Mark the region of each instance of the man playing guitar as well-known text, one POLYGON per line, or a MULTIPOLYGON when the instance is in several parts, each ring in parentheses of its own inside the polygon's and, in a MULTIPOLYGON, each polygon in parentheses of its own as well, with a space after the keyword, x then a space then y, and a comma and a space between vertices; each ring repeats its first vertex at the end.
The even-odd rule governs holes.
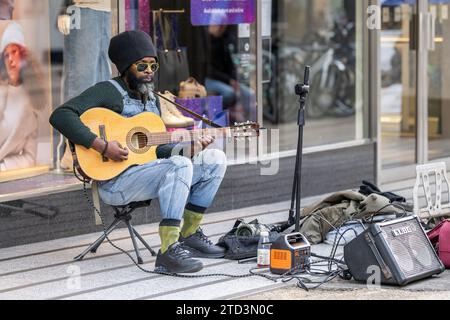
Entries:
MULTIPOLYGON (((121 205, 158 198, 160 204, 162 219, 158 230, 161 240, 161 249, 158 254, 155 266, 160 270, 176 273, 191 273, 200 271, 204 265, 195 257, 208 258, 223 258, 224 249, 215 245, 204 235, 200 225, 204 214, 213 201, 224 177, 227 167, 225 153, 219 150, 205 149, 215 141, 210 135, 196 141, 197 151, 191 160, 181 154, 171 154, 180 149, 174 144, 160 145, 156 151, 158 160, 143 165, 133 166, 113 179, 99 182, 99 194, 104 202, 111 205, 121 205), (184 222, 180 229, 182 218, 184 222)), ((112 38, 109 49, 109 56, 121 75, 109 81, 99 83, 91 87, 78 96, 68 101, 54 111, 50 118, 50 123, 70 141, 88 149, 93 149, 111 161, 127 161, 129 150, 116 141, 108 141, 100 138, 79 120, 81 115, 92 108, 106 108, 128 118, 133 117, 143 112, 152 112, 160 116, 160 106, 158 97, 153 94, 153 77, 158 68, 157 53, 149 35, 141 31, 126 31, 112 38)), ((95 72, 95 70, 80 70, 80 72, 95 72)))

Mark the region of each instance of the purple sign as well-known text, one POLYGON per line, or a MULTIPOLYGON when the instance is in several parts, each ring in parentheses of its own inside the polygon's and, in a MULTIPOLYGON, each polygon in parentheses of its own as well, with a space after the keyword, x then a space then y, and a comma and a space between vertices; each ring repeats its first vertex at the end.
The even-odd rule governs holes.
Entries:
POLYGON ((196 26, 205 25, 226 25, 246 23, 250 24, 255 21, 255 0, 191 0, 191 23, 196 26))

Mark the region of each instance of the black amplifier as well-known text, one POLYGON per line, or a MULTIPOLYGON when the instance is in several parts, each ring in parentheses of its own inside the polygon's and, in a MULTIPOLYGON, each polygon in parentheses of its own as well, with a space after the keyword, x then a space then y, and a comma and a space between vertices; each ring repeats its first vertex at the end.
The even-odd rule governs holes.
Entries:
POLYGON ((403 286, 414 281, 429 277, 443 272, 445 268, 430 242, 417 217, 409 217, 382 223, 377 223, 372 225, 364 232, 344 247, 344 259, 354 279, 358 281, 366 281, 374 275, 374 270, 378 269, 380 276, 380 282, 384 284, 391 284, 403 286))

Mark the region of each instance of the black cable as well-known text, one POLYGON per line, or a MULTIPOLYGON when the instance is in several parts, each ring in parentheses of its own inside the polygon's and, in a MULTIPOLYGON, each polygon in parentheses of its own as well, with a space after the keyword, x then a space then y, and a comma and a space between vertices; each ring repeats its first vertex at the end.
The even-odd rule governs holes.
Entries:
POLYGON ((294 268, 286 272, 282 275, 277 277, 271 277, 271 280, 276 281, 280 280, 284 283, 287 283, 296 279, 298 287, 307 291, 314 290, 338 277, 338 276, 346 280, 346 273, 348 270, 340 266, 341 261, 330 257, 329 258, 320 256, 312 253, 311 256, 317 257, 322 260, 312 261, 310 262, 308 267, 303 270, 297 270, 297 268, 294 268), (329 267, 328 271, 312 268, 312 266, 321 266, 318 264, 322 264, 325 263, 329 267), (315 281, 309 278, 305 277, 306 274, 312 277, 326 277, 318 281, 315 281), (332 270, 332 266, 329 266, 329 262, 330 258, 336 266, 337 270, 332 270), (297 271, 301 271, 298 274, 297 271))
POLYGON ((399 209, 403 211, 403 216, 400 218, 403 218, 407 216, 408 214, 405 208, 401 206, 395 204, 389 203, 391 204, 386 205, 371 215, 370 218, 364 218, 363 217, 363 221, 369 222, 367 221, 370 219, 370 223, 373 224, 373 219, 384 210, 389 207, 393 207, 399 209))
MULTIPOLYGON (((341 229, 347 224, 351 222, 355 222, 359 223, 366 229, 363 223, 359 220, 354 219, 352 220, 347 220, 338 228, 336 227, 324 217, 314 212, 312 216, 329 224, 337 233, 334 239, 331 252, 329 257, 326 257, 312 253, 310 255, 323 260, 321 261, 317 261, 310 264, 310 266, 297 275, 292 274, 296 270, 291 270, 278 278, 279 279, 286 283, 293 280, 297 280, 297 286, 307 291, 314 290, 338 277, 340 277, 345 280, 350 280, 351 276, 348 269, 345 264, 343 256, 340 260, 335 258, 340 242, 348 232, 354 232, 355 236, 358 236, 358 232, 354 228, 350 228, 341 233, 341 229), (320 263, 325 263, 328 268, 328 271, 310 268, 313 265, 317 265, 320 263), (314 277, 319 276, 325 276, 325 278, 320 281, 314 281, 308 278, 305 278, 304 274, 306 274, 314 277), (315 286, 307 286, 307 284, 312 284, 315 286), (337 270, 333 270, 334 266, 337 270)), ((388 204, 371 215, 372 222, 374 217, 385 209, 391 206, 403 210, 404 214, 403 217, 407 215, 406 209, 400 206, 393 204, 388 204)), ((323 227, 320 222, 320 227, 323 227)))
MULTIPOLYGON (((331 256, 327 258, 312 254, 312 255, 323 259, 318 261, 310 262, 308 266, 303 270, 298 270, 298 268, 293 268, 280 276, 273 276, 261 273, 256 273, 256 271, 262 271, 265 269, 256 268, 249 270, 249 274, 239 275, 234 275, 219 273, 215 274, 195 275, 188 275, 157 271, 151 271, 140 266, 131 254, 113 243, 107 235, 105 238, 112 247, 129 257, 130 259, 137 268, 146 273, 151 274, 180 278, 188 278, 192 279, 212 277, 223 277, 235 279, 240 279, 254 277, 260 277, 268 280, 274 282, 282 281, 284 284, 293 280, 297 280, 297 286, 306 291, 314 290, 327 283, 333 280, 339 276, 344 277, 341 273, 344 273, 348 270, 341 268, 342 259, 340 260, 335 259, 335 255, 337 250, 337 246, 345 233, 352 230, 356 233, 355 229, 347 229, 340 237, 337 243, 336 242, 337 237, 335 237, 335 243, 336 249, 333 248, 331 256), (328 272, 322 270, 313 272, 317 269, 311 269, 311 266, 326 262, 328 267, 328 272), (320 281, 314 281, 304 276, 306 274, 312 276, 327 276, 320 281), (337 270, 332 270, 333 265, 336 265, 337 270), (316 286, 308 287, 307 284, 312 284, 316 286)), ((84 195, 90 206, 92 206, 101 219, 104 234, 106 235, 106 226, 104 216, 95 206, 88 195, 86 184, 91 181, 79 176, 74 167, 74 174, 83 184, 84 195)), ((334 229, 339 231, 342 227, 342 226, 338 229, 334 227, 334 229)), ((324 217, 319 217, 325 220, 331 225, 324 217)))
MULTIPOLYGON (((158 271, 152 271, 144 268, 139 265, 132 255, 123 249, 116 245, 106 236, 106 239, 111 246, 117 250, 128 256, 137 268, 146 273, 150 274, 154 274, 167 276, 181 278, 190 278, 195 279, 195 278, 218 277, 223 277, 239 279, 239 278, 260 277, 270 280, 275 282, 275 280, 270 276, 263 274, 254 273, 250 273, 243 275, 234 275, 218 273, 216 274, 194 275, 185 275, 173 273, 158 271)), ((83 178, 83 188, 84 194, 88 203, 92 206, 101 219, 104 234, 106 235, 106 228, 105 220, 103 215, 95 206, 92 202, 88 195, 86 185, 87 181, 83 178)), ((262 270, 261 268, 257 270, 262 270)))
POLYGON ((341 266, 343 263, 343 259, 339 260, 335 259, 336 252, 340 242, 344 235, 348 232, 353 231, 357 237, 358 233, 354 228, 346 230, 342 235, 340 231, 345 224, 352 221, 356 221, 360 224, 360 221, 354 220, 348 220, 342 223, 341 227, 337 228, 325 218, 318 214, 312 214, 315 218, 319 218, 329 224, 341 237, 335 237, 330 257, 324 257, 311 253, 311 256, 321 259, 320 261, 310 262, 309 266, 300 272, 295 267, 279 277, 273 277, 272 279, 280 280, 284 283, 286 283, 297 279, 297 286, 307 291, 314 290, 338 277, 338 276, 347 280, 346 273, 348 273, 348 269, 341 266), (328 268, 328 271, 313 269, 310 267, 320 263, 325 263, 328 268), (315 277, 321 277, 326 276, 325 278, 319 281, 314 281, 304 276, 306 274, 315 277), (315 286, 309 286, 306 284, 314 284, 315 286), (333 270, 334 264, 337 270, 333 270))

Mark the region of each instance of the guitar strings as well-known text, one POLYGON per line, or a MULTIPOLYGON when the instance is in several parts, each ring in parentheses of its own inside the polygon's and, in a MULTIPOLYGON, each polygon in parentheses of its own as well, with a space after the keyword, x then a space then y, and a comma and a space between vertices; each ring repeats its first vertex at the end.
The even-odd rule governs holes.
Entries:
POLYGON ((232 128, 214 128, 212 129, 204 129, 187 131, 179 131, 184 133, 178 140, 173 139, 174 132, 165 132, 151 133, 147 134, 142 132, 137 132, 132 136, 137 136, 137 142, 140 148, 150 146, 156 146, 165 144, 185 142, 193 142, 196 135, 203 136, 209 134, 213 134, 215 139, 218 137, 225 137, 232 128), (189 134, 189 138, 186 140, 184 134, 189 134))
MULTIPOLYGON (((163 144, 179 142, 179 141, 172 139, 172 135, 175 133, 167 132, 153 133, 147 134, 139 132, 133 136, 137 136, 139 145, 143 140, 147 142, 147 145, 159 145, 163 144)), ((183 134, 189 134, 189 141, 192 141, 195 135, 201 133, 204 135, 216 133, 216 136, 223 136, 230 129, 226 128, 220 129, 209 129, 189 131, 183 131, 183 134)), ((186 142, 186 139, 181 140, 186 142)), ((181 137, 184 138, 184 136, 181 137)))

